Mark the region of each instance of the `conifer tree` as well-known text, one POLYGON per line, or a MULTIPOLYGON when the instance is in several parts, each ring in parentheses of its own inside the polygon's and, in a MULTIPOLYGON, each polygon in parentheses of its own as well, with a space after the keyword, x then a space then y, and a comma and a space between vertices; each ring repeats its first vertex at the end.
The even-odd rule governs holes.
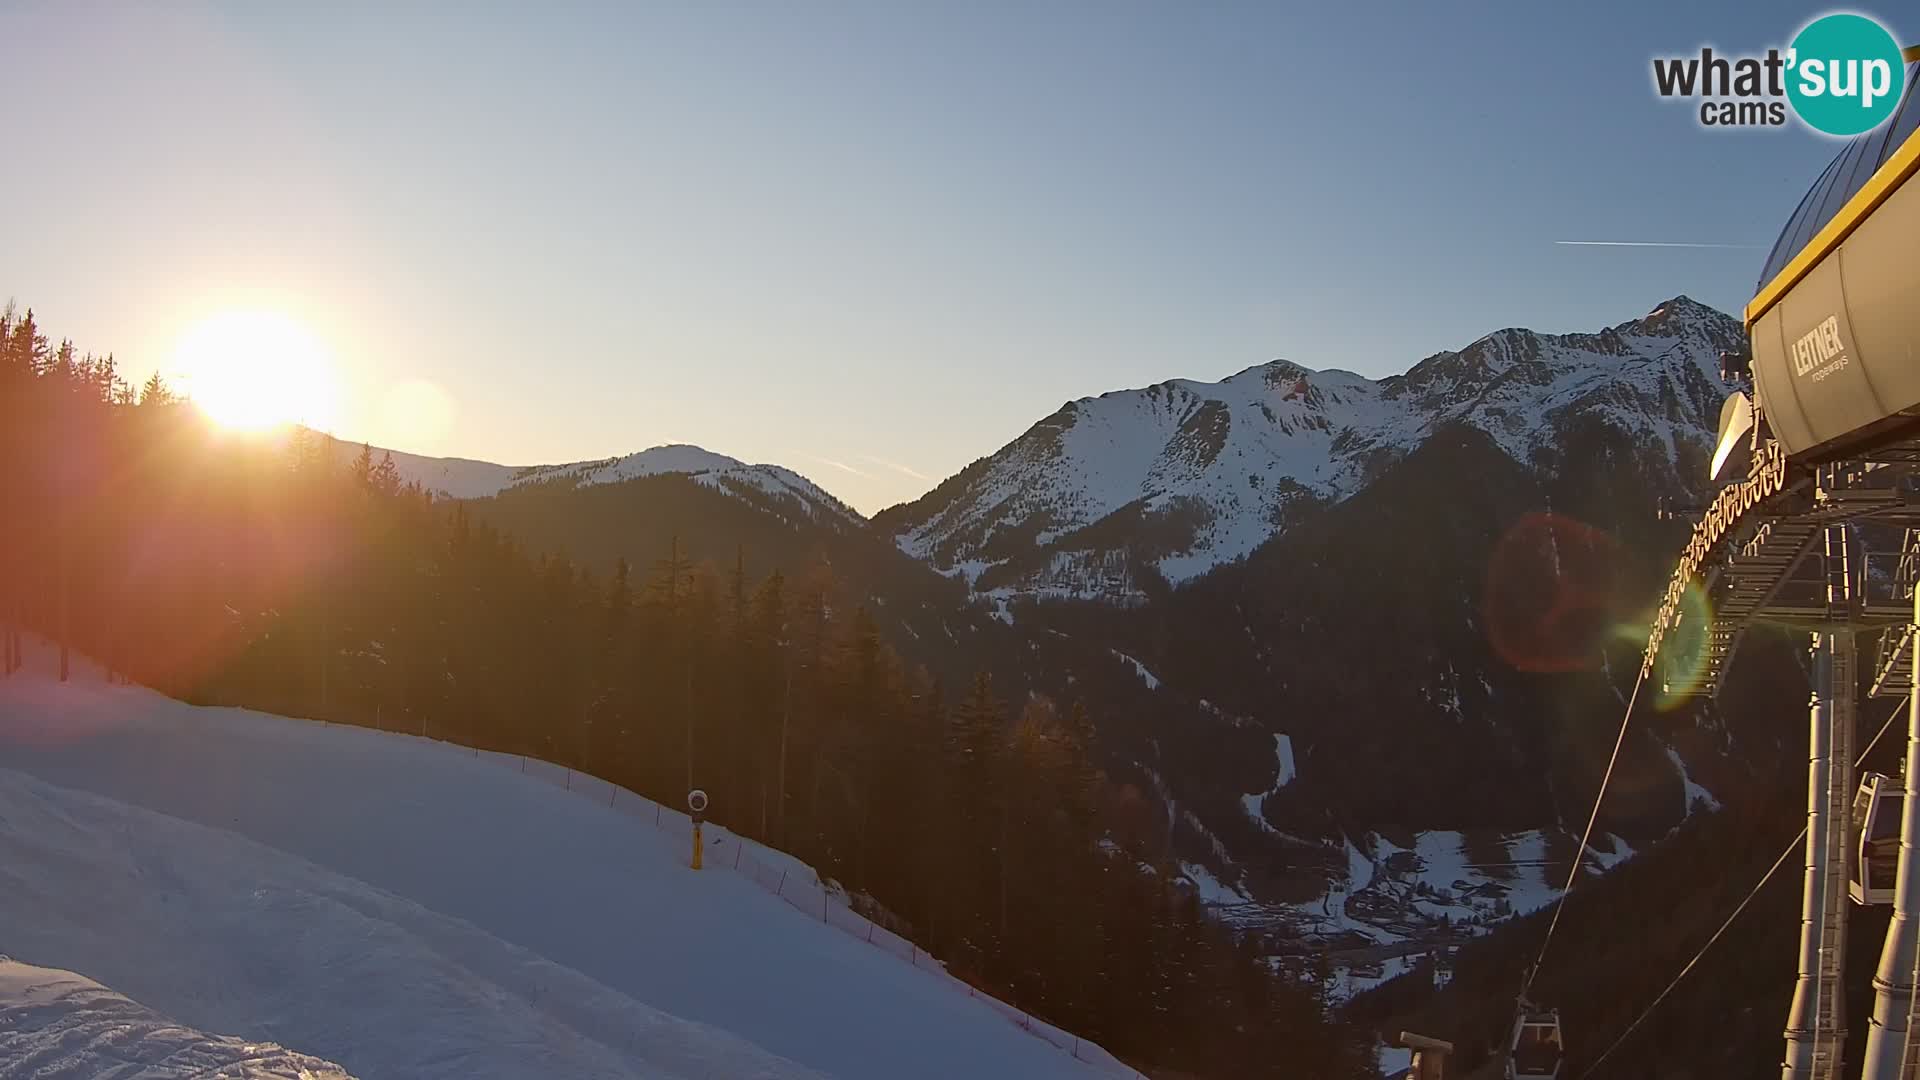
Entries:
POLYGON ((909 668, 887 644, 894 611, 836 580, 822 558, 752 577, 741 545, 718 573, 676 535, 642 586, 626 558, 577 559, 521 543, 485 502, 449 504, 401 481, 391 454, 339 453, 330 438, 299 429, 282 450, 194 438, 204 418, 180 408, 155 372, 130 407, 106 362, 49 351, 31 316, 0 313, 0 602, 8 667, 17 666, 23 624, 112 664, 116 671, 174 696, 424 733, 466 745, 538 755, 677 806, 690 782, 713 788, 716 819, 739 832, 788 849, 836 878, 863 907, 986 989, 1145 1065, 1205 1078, 1256 1075, 1282 1053, 1307 1076, 1353 1076, 1362 1059, 1325 1020, 1324 1002, 1281 981, 1149 868, 1164 844, 1158 800, 1127 796, 1098 769, 1096 730, 1113 720, 1077 700, 1061 709, 1008 678, 1012 667, 978 673, 956 705, 929 671, 909 668), (1021 702, 1014 725, 1002 694, 1021 702))
POLYGON ((157 407, 173 404, 177 399, 165 383, 160 372, 156 369, 149 376, 140 390, 137 402, 140 406, 157 407))
POLYGON ((372 488, 372 476, 374 468, 370 444, 363 443, 361 450, 349 467, 349 474, 356 487, 365 490, 372 488))

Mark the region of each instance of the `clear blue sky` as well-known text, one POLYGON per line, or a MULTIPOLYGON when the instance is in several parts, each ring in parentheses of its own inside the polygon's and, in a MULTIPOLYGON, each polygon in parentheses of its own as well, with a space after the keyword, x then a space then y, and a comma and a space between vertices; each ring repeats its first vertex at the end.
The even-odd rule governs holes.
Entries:
POLYGON ((524 463, 606 456, 672 440, 800 469, 866 511, 918 494, 1071 398, 1178 377, 1214 379, 1275 356, 1379 377, 1508 324, 1559 332, 1618 323, 1679 292, 1733 312, 1750 296, 1764 249, 1835 146, 1800 129, 1714 135, 1650 90, 1651 55, 1780 45, 1820 7, 1759 3, 1471 4, 822 3, 580 4, 9 4, 0 11, 0 101, 7 102, 0 287, 85 348, 114 351, 136 373, 167 366, 179 337, 206 316, 233 307, 279 310, 313 329, 341 370, 340 434, 417 450, 524 463), (453 404, 451 426, 415 432, 377 405, 395 382, 442 386, 453 404), (1573 248, 1558 240, 1679 240, 1754 244, 1757 250, 1573 248))

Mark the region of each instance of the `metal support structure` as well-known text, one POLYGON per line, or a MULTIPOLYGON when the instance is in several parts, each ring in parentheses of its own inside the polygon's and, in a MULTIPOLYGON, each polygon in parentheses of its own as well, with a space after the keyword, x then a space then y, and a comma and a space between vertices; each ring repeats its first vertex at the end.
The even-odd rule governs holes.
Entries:
MULTIPOLYGON (((1815 669, 1810 724, 1808 822, 1798 974, 1787 1028, 1782 1080, 1839 1080, 1846 1032, 1843 974, 1850 861, 1886 854, 1873 823, 1890 787, 1877 776, 1861 802, 1864 832, 1856 853, 1852 830, 1854 698, 1860 686, 1853 646, 1859 631, 1878 630, 1881 642, 1869 679, 1876 695, 1908 693, 1909 736, 1891 900, 1895 908, 1874 977, 1875 999, 1862 1067, 1865 1080, 1920 1080, 1920 793, 1920 588, 1911 587, 1920 570, 1920 440, 1920 369, 1913 364, 1919 279, 1911 259, 1913 225, 1920 220, 1920 137, 1852 144, 1808 198, 1825 198, 1823 217, 1802 214, 1780 235, 1759 292, 1745 310, 1749 355, 1722 354, 1722 378, 1750 378, 1755 398, 1727 401, 1709 474, 1716 481, 1749 424, 1755 453, 1747 479, 1724 485, 1691 531, 1650 630, 1641 677, 1656 669, 1663 643, 1689 618, 1708 625, 1676 640, 1701 646, 1693 670, 1706 677, 1682 682, 1679 692, 1717 694, 1732 654, 1757 621, 1802 626, 1814 632, 1815 669), (1892 594, 1876 591, 1883 576, 1864 572, 1866 548, 1897 526, 1907 530, 1892 594), (1801 573, 1820 565, 1824 582, 1801 573), (1706 602, 1688 604, 1697 584, 1706 602)), ((1861 901, 1887 903, 1871 862, 1861 868, 1861 901)), ((1920 61, 1917 47, 1902 51, 1904 61, 1920 61)))
POLYGON ((1854 623, 1857 573, 1853 527, 1845 521, 1828 525, 1824 530, 1828 617, 1834 628, 1831 634, 1829 777, 1827 791, 1828 860, 1824 872, 1827 895, 1821 948, 1822 1006, 1820 1010, 1821 1031, 1828 1048, 1828 1077, 1840 1080, 1847 1031, 1844 973, 1849 900, 1851 808, 1855 795, 1856 706, 1859 684, 1854 623))
POLYGON ((1810 742, 1808 824, 1798 976, 1786 1034, 1787 1048, 1782 1080, 1838 1080, 1844 1039, 1844 993, 1841 983, 1846 924, 1846 865, 1845 854, 1850 790, 1851 764, 1851 636, 1845 633, 1816 635, 1814 692, 1810 720, 1810 742))
POLYGON ((1831 635, 1832 662, 1829 716, 1831 725, 1826 823, 1828 860, 1823 870, 1823 884, 1826 890, 1820 954, 1822 991, 1819 1013, 1820 1037, 1826 1050, 1827 1078, 1841 1080, 1847 1027, 1844 973, 1849 905, 1850 818, 1856 783, 1854 773, 1857 686, 1858 682, 1854 633, 1844 630, 1831 635))
POLYGON ((1814 656, 1814 687, 1809 736, 1808 827, 1806 833, 1803 904, 1795 990, 1785 1034, 1786 1051, 1781 1080, 1820 1080, 1826 1073, 1818 1067, 1817 1016, 1821 989, 1819 978, 1826 894, 1822 872, 1827 862, 1828 829, 1826 788, 1829 772, 1829 702, 1825 694, 1830 684, 1831 664, 1830 639, 1818 636, 1814 656))
POLYGON ((1851 537, 1846 523, 1827 525, 1824 548, 1829 629, 1814 635, 1814 671, 1810 731, 1808 823, 1798 975, 1787 1028, 1782 1080, 1840 1080, 1846 1032, 1843 975, 1847 917, 1848 843, 1853 781, 1853 728, 1857 680, 1854 633, 1848 628, 1854 600, 1851 537))
MULTIPOLYGON (((1916 965, 1920 965, 1920 833, 1920 679, 1909 690, 1909 718, 1899 861, 1897 867, 1893 912, 1873 982, 1875 997, 1862 1067, 1862 1080, 1913 1080, 1920 1075, 1920 1041, 1913 1038, 1920 1019, 1915 1016, 1916 965)), ((1915 627, 1920 629, 1920 588, 1913 590, 1915 627)), ((1915 537, 1910 530, 1902 570, 1912 554, 1915 537)))

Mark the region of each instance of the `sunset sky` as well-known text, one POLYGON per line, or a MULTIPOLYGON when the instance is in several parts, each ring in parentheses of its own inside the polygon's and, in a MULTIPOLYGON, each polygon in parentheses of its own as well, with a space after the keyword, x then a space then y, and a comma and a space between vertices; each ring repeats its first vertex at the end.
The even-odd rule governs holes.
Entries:
POLYGON ((1179 377, 1215 379, 1276 356, 1380 377, 1505 325, 1584 331, 1637 316, 1679 292, 1733 312, 1750 297, 1765 249, 1835 145, 1799 129, 1730 134, 1701 131, 1687 106, 1655 100, 1647 68, 1653 54, 1782 45, 1816 8, 1758 3, 1473 6, 1318 4, 804 4, 197 4, 9 4, 0 10, 0 99, 9 104, 0 285, 55 333, 116 356, 133 376, 263 340, 299 359, 304 398, 340 436, 408 450, 521 464, 603 457, 675 440, 800 470, 866 512, 914 497, 1072 398, 1179 377), (1684 241, 1749 247, 1567 247, 1562 240, 1684 241))

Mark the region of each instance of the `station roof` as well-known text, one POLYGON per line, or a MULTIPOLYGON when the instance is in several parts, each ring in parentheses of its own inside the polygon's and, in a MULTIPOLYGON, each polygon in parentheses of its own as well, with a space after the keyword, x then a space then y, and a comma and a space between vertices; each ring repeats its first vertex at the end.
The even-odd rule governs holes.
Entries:
POLYGON ((1751 322, 1785 289, 1776 279, 1799 276, 1785 273, 1795 267, 1795 259, 1807 250, 1837 221, 1845 231, 1858 222, 1844 220, 1843 211, 1870 211, 1873 206, 1851 206, 1883 167, 1897 156, 1920 126, 1920 93, 1915 90, 1920 79, 1920 62, 1909 63, 1903 99, 1890 120, 1877 129, 1851 139, 1810 188, 1780 234, 1765 263, 1757 286, 1755 303, 1749 307, 1748 317, 1751 322))

